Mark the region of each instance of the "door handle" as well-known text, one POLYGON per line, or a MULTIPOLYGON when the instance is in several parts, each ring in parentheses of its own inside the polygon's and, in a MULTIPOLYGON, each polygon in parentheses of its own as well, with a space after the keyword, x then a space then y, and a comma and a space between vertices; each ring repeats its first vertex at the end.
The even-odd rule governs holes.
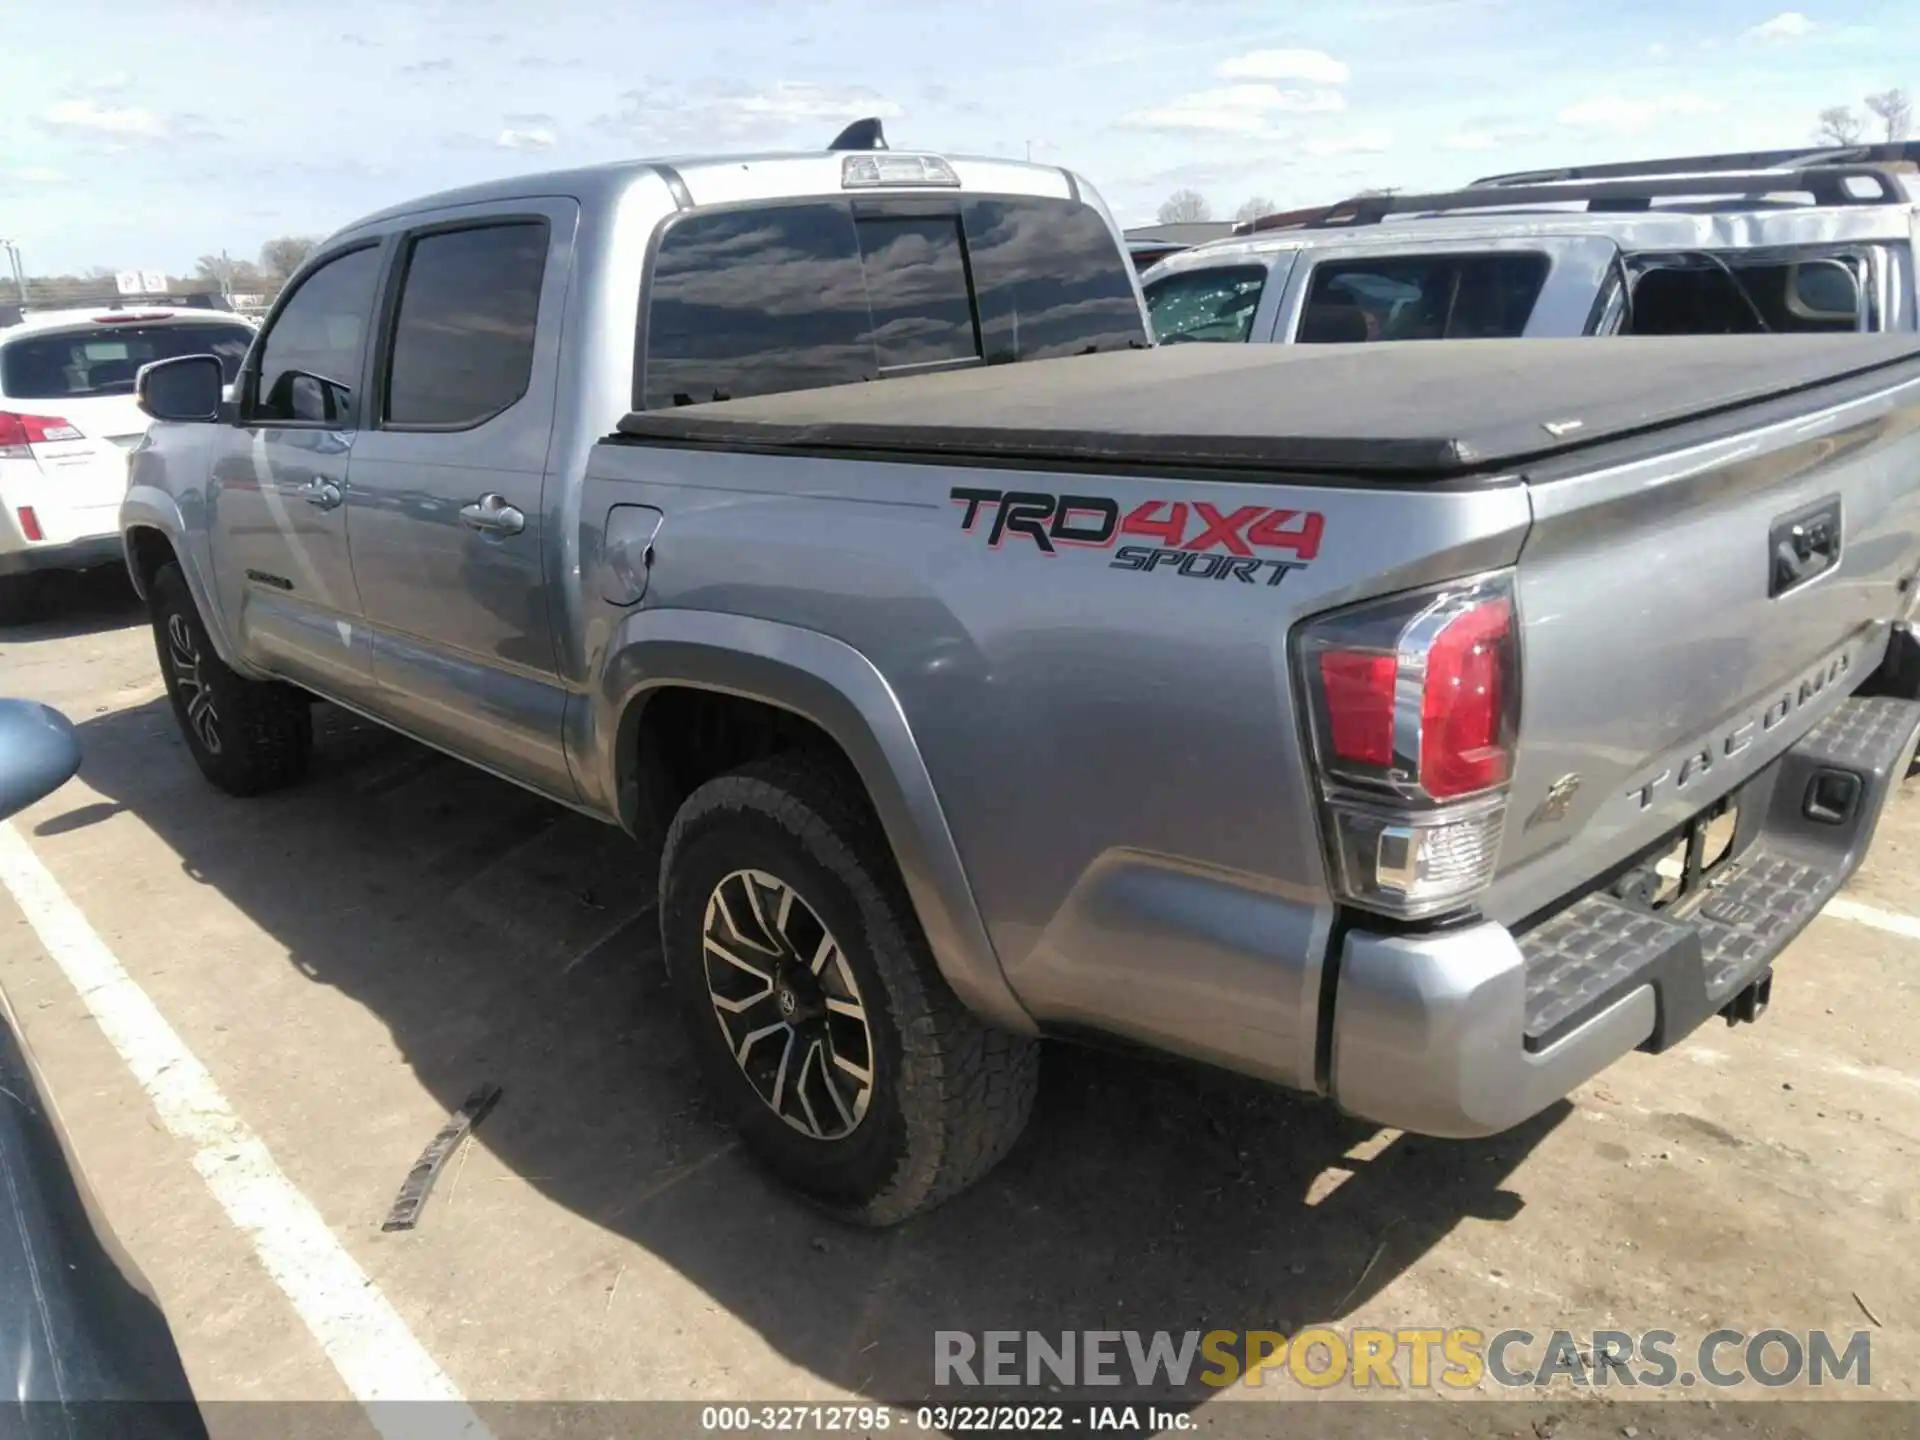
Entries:
POLYGON ((333 509, 343 502, 343 494, 338 484, 320 477, 314 477, 301 492, 304 499, 310 504, 322 509, 333 509))
POLYGON ((459 513, 462 521, 472 529, 488 534, 507 535, 518 534, 524 529, 525 517, 522 511, 512 505, 499 493, 489 493, 480 497, 477 501, 462 507, 459 513))

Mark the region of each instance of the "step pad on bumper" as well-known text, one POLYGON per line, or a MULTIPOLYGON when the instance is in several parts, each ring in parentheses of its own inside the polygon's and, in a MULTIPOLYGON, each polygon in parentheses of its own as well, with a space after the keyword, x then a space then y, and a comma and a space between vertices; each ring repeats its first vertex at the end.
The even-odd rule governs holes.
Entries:
POLYGON ((1741 819, 1734 853, 1698 892, 1657 913, 1602 892, 1587 896, 1517 937, 1526 965, 1525 1047, 1543 1050, 1628 993, 1649 984, 1655 992, 1660 1017, 1645 1049, 1664 1050, 1724 1006, 1759 975, 1847 881, 1864 855, 1886 801, 1905 775, 1920 724, 1920 703, 1888 698, 1849 699, 1737 793, 1741 819))

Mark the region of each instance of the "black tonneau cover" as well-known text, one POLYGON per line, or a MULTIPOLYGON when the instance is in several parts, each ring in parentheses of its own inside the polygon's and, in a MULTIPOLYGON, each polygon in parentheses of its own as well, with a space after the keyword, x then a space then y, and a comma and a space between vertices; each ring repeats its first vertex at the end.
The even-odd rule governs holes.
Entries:
MULTIPOLYGON (((618 426, 619 435, 641 442, 814 452, 845 451, 1014 462, 1230 467, 1364 474, 1417 472, 1435 479, 1494 469, 1726 411, 1920 358, 1920 335, 1848 334, 1410 342, 1363 345, 1184 345, 955 371, 631 414, 618 426)), ((1874 387, 1920 377, 1915 367, 1872 378, 1874 387)))

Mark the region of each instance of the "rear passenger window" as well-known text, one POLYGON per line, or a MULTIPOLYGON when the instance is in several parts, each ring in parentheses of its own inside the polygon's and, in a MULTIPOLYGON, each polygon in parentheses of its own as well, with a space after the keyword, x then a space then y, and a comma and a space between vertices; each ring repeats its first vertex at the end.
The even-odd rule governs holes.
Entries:
POLYGON ((651 277, 643 408, 658 408, 858 381, 875 369, 865 277, 851 213, 842 202, 691 215, 674 223, 663 238, 651 277))
POLYGON ((1242 343, 1248 341, 1268 272, 1262 266, 1215 266, 1172 273, 1145 287, 1145 298, 1158 343, 1209 342, 1242 343))
POLYGON ((1296 337, 1299 344, 1473 338, 1512 338, 1522 335, 1550 268, 1545 254, 1516 252, 1457 256, 1378 257, 1364 260, 1326 262, 1315 267, 1296 337))
POLYGON ((978 358, 980 352, 958 216, 857 216, 856 224, 867 285, 877 363, 881 371, 978 358))
POLYGON ((1702 251, 1665 258, 1636 256, 1634 267, 1638 270, 1621 333, 1653 335, 1813 332, 1850 332, 1860 329, 1864 272, 1842 258, 1816 256, 1797 261, 1743 259, 1737 251, 1726 255, 1702 251))
POLYGON ((520 221, 423 235, 410 243, 389 359, 384 421, 390 427, 464 428, 474 426, 509 408, 526 393, 532 370, 536 325, 548 246, 548 225, 543 221, 520 221))

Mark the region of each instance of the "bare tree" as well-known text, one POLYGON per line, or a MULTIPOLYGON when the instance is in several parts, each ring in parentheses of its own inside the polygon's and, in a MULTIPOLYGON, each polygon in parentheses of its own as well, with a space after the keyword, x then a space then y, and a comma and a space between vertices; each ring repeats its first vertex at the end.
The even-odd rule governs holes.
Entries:
POLYGON ((1235 220, 1241 222, 1250 222, 1271 214, 1276 213, 1277 207, 1271 200, 1263 196, 1255 196, 1242 203, 1235 212, 1235 220))
POLYGON ((1858 143, 1864 132, 1864 122, 1848 106, 1833 106, 1822 109, 1818 114, 1815 138, 1818 143, 1840 146, 1850 146, 1858 143))
POLYGON ((1353 198, 1360 199, 1365 198, 1388 197, 1399 193, 1401 187, 1395 186, 1388 186, 1384 187, 1367 187, 1356 192, 1353 198))
POLYGON ((1163 224, 1202 222, 1209 220, 1212 215, 1211 206, 1204 196, 1192 189, 1182 189, 1174 192, 1158 209, 1157 220, 1163 224))
POLYGON ((283 236, 265 242, 260 249, 259 269, 276 289, 285 283, 318 243, 317 236, 283 236))
POLYGON ((1892 143, 1904 140, 1909 133, 1913 108, 1912 101, 1903 88, 1894 88, 1866 96, 1862 103, 1883 125, 1885 142, 1892 143))
POLYGON ((195 264, 194 278, 203 281, 210 281, 219 287, 221 294, 231 297, 236 292, 245 293, 258 292, 264 283, 260 268, 250 261, 234 259, 224 253, 199 256, 195 264))

